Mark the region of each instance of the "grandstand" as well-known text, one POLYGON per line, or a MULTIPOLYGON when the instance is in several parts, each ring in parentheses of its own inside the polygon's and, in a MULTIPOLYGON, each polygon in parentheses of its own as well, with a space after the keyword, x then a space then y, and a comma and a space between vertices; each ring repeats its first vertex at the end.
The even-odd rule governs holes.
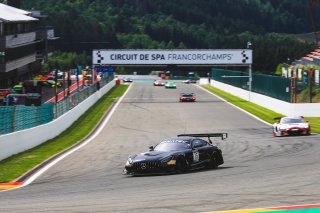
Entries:
POLYGON ((318 48, 304 56, 298 60, 295 60, 293 63, 293 65, 316 65, 320 66, 320 48, 318 48))

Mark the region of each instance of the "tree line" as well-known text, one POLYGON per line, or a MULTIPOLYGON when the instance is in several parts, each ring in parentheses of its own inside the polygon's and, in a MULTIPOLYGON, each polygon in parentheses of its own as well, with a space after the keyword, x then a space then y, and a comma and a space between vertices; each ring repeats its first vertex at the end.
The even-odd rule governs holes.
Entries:
POLYGON ((203 0, 176 0, 172 1, 160 0, 41 0, 22 0, 23 9, 29 10, 32 8, 40 11, 48 16, 44 24, 54 26, 56 34, 61 38, 54 43, 55 47, 61 51, 75 51, 80 53, 85 50, 90 55, 91 49, 172 49, 231 49, 246 48, 248 40, 252 43, 253 53, 253 69, 263 73, 274 73, 278 64, 285 62, 289 59, 299 59, 313 49, 313 43, 298 39, 291 35, 311 32, 310 19, 308 15, 307 0, 218 0, 213 1, 203 0))

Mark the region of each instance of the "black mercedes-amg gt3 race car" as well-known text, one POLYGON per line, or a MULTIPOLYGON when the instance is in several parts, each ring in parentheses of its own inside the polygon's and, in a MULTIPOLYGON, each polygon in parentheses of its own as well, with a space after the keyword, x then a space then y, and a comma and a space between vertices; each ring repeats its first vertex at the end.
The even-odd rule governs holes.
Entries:
POLYGON ((192 170, 204 168, 215 168, 224 163, 222 152, 218 147, 212 144, 211 137, 219 137, 223 140, 227 138, 227 133, 210 133, 206 134, 182 134, 172 138, 166 139, 162 141, 154 147, 153 146, 149 147, 149 151, 145 153, 130 155, 125 165, 125 169, 123 170, 123 174, 128 175, 164 174, 165 173, 183 173, 189 170, 192 170), (208 141, 201 139, 207 137, 208 141))

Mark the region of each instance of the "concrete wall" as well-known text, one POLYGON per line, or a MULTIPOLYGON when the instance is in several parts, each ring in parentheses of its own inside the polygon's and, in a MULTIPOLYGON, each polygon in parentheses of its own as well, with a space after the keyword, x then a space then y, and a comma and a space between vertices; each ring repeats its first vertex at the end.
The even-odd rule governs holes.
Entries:
POLYGON ((66 129, 75 121, 87 110, 93 105, 116 84, 112 81, 96 92, 67 113, 64 114, 58 118, 49 123, 36 127, 0 136, 0 161, 12 155, 19 153, 37 146, 52 138, 56 137, 66 129))
MULTIPOLYGON (((247 100, 276 112, 289 116, 295 116, 316 117, 320 117, 320 103, 296 103, 294 104, 283 101, 263 95, 257 93, 251 92, 251 93, 246 90, 226 84, 217 81, 211 80, 210 84, 215 87, 246 100, 247 100)), ((208 84, 208 78, 200 79, 200 84, 208 84)))

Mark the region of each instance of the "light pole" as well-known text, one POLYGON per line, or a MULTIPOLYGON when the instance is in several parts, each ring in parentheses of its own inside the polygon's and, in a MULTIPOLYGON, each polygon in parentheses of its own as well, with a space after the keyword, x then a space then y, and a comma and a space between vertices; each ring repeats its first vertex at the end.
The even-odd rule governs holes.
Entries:
MULTIPOLYGON (((249 91, 249 101, 251 101, 251 97, 252 85, 252 64, 249 64, 249 78, 248 85, 249 89, 248 87, 249 91)), ((247 43, 247 49, 252 49, 251 46, 252 48, 252 44, 249 40, 247 43)))

